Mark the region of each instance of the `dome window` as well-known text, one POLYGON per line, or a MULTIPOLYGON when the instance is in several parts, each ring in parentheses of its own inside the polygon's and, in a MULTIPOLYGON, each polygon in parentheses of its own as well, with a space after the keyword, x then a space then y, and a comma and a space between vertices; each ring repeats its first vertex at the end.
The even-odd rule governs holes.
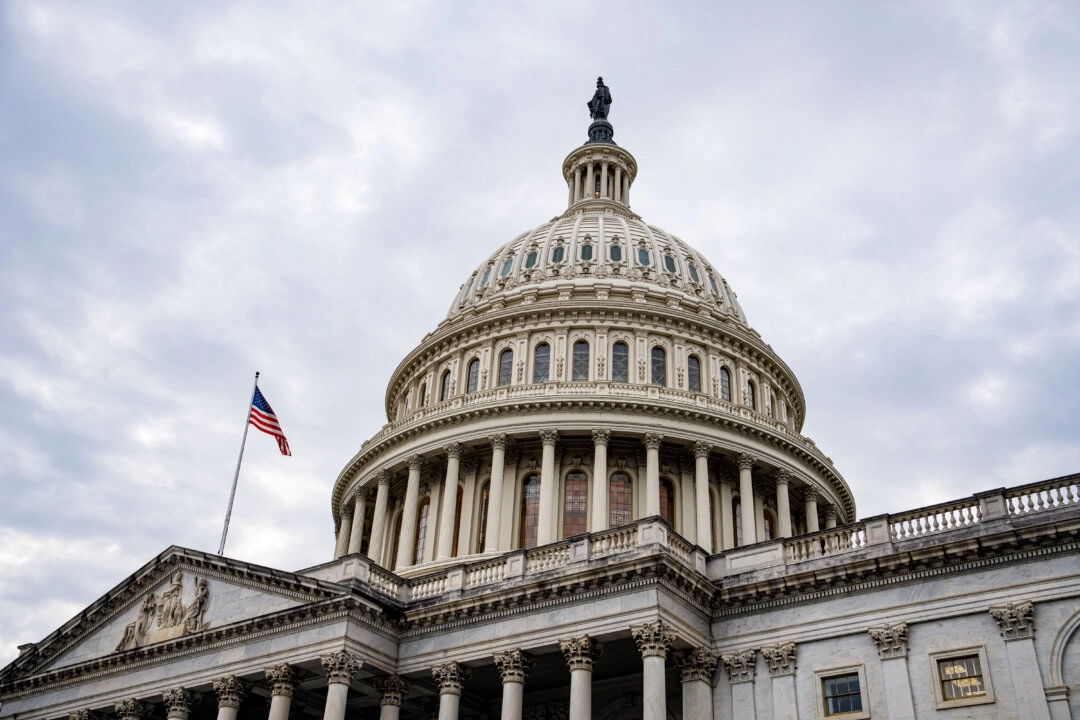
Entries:
POLYGON ((538 256, 536 251, 530 251, 527 256, 524 264, 526 269, 530 269, 536 265, 538 256))
POLYGON ((726 367, 720 367, 720 383, 721 399, 728 402, 731 402, 731 394, 730 373, 726 367))
POLYGON ((616 262, 621 262, 623 258, 621 246, 616 244, 611 246, 610 251, 610 257, 611 261, 616 262))
POLYGON ((666 269, 669 273, 673 273, 677 272, 677 266, 674 257, 669 254, 664 254, 664 265, 666 269))
POLYGON ((692 263, 688 263, 688 270, 691 280, 695 283, 700 283, 700 278, 696 266, 692 263))
POLYGON ((589 381, 589 343, 585 341, 579 341, 574 343, 573 347, 572 364, 572 381, 577 382, 589 381))
POLYGON ((687 375, 688 389, 690 392, 697 393, 701 392, 701 368, 700 361, 695 355, 689 355, 687 362, 687 375))
POLYGON ((587 243, 582 245, 580 253, 582 261, 589 261, 593 259, 593 248, 591 244, 587 243))
POLYGON ((500 354, 499 365, 498 386, 507 386, 511 385, 513 361, 513 350, 507 349, 500 354))
POLYGON ((513 257, 507 259, 504 263, 500 272, 500 277, 504 277, 509 274, 513 266, 513 257))
POLYGON ((486 287, 488 283, 490 276, 491 270, 490 266, 486 271, 483 276, 479 287, 482 289, 486 287))
POLYGON ((449 399, 450 395, 451 375, 451 371, 446 370, 442 376, 440 390, 439 402, 443 402, 449 399))
POLYGON ((616 342, 612 348, 612 382, 625 383, 629 383, 629 349, 627 344, 623 342, 616 342))
POLYGON ((475 279, 475 275, 471 277, 465 288, 465 290, 462 296, 463 300, 468 297, 474 283, 475 279))
POLYGON ((645 248, 638 248, 638 261, 640 265, 646 266, 650 266, 650 256, 649 251, 645 248))
POLYGON ((521 504, 519 544, 521 548, 529 549, 536 548, 539 522, 539 512, 541 479, 539 474, 531 473, 523 480, 521 504))
POLYGON ((470 394, 474 393, 478 390, 479 382, 479 359, 474 359, 468 364, 467 377, 467 393, 470 394))
POLYGON ((651 384, 662 387, 666 387, 666 351, 661 347, 657 346, 652 349, 651 354, 651 384))
POLYGON ((547 343, 542 343, 535 348, 534 353, 534 374, 533 383, 539 383, 547 382, 550 375, 550 345, 547 343))
POLYGON ((753 381, 748 380, 746 387, 746 403, 749 408, 756 411, 757 408, 756 403, 756 390, 753 381))
POLYGON ((560 245, 554 248, 551 258, 552 259, 552 263, 557 264, 561 263, 563 260, 565 255, 565 251, 564 247, 560 245))
POLYGON ((712 291, 718 298, 721 295, 717 285, 713 276, 710 273, 708 276, 709 282, 711 286, 712 291))

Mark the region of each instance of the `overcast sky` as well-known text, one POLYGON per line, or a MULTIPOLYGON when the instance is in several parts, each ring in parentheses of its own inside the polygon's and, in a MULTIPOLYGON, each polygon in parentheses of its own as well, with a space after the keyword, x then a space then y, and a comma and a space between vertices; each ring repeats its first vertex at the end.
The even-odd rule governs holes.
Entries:
POLYGON ((216 551, 255 369, 296 454, 284 459, 267 435, 250 436, 226 555, 293 571, 330 559, 333 547, 329 492, 340 469, 384 422, 383 395, 392 368, 441 320, 467 274, 499 245, 565 209, 561 159, 586 138, 588 100, 601 73, 612 90, 615 139, 640 161, 633 210, 701 250, 737 291, 751 323, 797 373, 807 397, 806 432, 835 462, 854 490, 861 518, 1080 471, 1080 5, 1074 2, 736 3, 511 3, 11 2, 0 4, 0 662, 14 658, 17 644, 39 640, 171 544, 216 551))

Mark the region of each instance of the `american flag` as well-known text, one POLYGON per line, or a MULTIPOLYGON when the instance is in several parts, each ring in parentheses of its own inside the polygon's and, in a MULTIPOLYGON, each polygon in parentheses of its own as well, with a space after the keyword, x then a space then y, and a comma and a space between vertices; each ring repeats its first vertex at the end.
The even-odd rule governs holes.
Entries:
POLYGON ((256 386, 249 416, 249 423, 258 429, 276 438, 280 450, 283 455, 291 456, 291 452, 286 438, 271 407, 262 394, 256 386))

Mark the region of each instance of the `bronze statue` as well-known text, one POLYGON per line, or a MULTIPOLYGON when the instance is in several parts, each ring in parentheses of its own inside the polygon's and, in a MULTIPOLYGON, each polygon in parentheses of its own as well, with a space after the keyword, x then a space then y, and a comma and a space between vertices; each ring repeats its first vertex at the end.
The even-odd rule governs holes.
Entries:
POLYGON ((604 85, 602 76, 597 78, 597 88, 592 99, 587 104, 592 120, 606 120, 608 115, 609 109, 612 102, 612 98, 608 87, 604 85))

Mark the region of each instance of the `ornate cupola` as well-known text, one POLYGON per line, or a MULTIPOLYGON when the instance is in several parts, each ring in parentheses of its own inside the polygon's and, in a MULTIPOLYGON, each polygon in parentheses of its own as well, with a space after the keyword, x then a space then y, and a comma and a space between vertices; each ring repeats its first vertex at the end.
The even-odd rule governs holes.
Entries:
POLYGON ((632 154, 617 145, 613 140, 614 128, 607 118, 612 100, 610 92, 602 77, 597 79, 597 89, 588 106, 593 121, 588 130, 589 139, 585 144, 571 152, 563 162, 563 175, 569 190, 568 212, 577 209, 584 204, 601 204, 629 210, 629 191, 637 172, 637 163, 632 154))

